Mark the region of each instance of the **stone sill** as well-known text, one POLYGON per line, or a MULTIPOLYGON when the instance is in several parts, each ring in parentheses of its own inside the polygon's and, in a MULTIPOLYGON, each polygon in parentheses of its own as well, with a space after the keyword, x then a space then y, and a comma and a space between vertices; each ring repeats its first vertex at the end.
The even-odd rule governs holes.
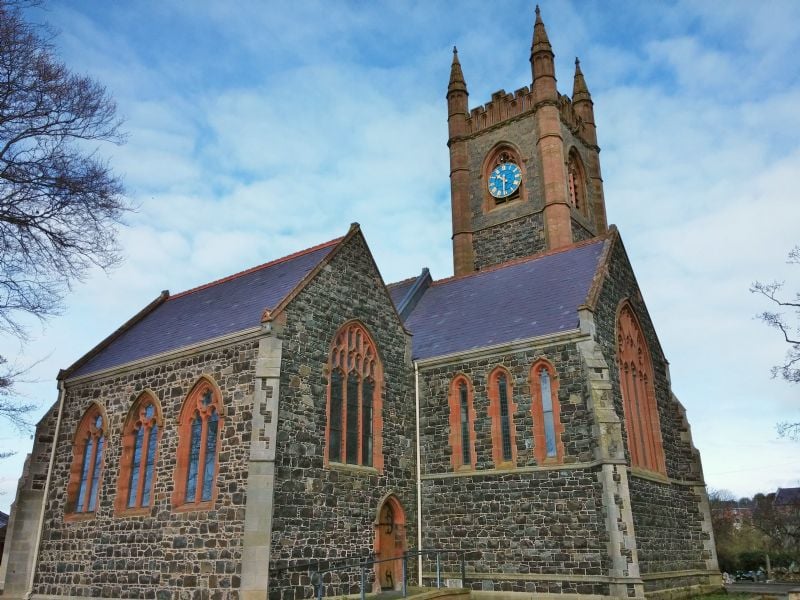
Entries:
POLYGON ((380 475, 379 471, 374 467, 361 465, 349 464, 329 461, 327 465, 330 469, 366 475, 380 475))

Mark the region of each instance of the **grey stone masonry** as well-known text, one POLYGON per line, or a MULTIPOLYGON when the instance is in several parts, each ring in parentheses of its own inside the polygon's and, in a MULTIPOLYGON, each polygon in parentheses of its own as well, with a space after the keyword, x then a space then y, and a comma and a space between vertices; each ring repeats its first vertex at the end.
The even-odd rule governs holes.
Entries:
POLYGON ((26 458, 23 473, 19 481, 16 496, 11 508, 2 561, 0 565, 0 585, 4 598, 22 598, 28 591, 32 574, 45 487, 56 427, 58 406, 56 402, 36 426, 33 450, 26 458))
MULTIPOLYGON (((697 576, 710 586, 719 578, 713 548, 713 536, 704 506, 707 502, 699 456, 691 441, 691 435, 683 408, 672 393, 667 363, 622 243, 617 234, 613 233, 607 272, 597 299, 593 320, 598 344, 605 356, 616 357, 616 323, 618 307, 624 299, 630 302, 642 328, 653 363, 655 393, 666 464, 666 477, 633 469, 629 472, 628 481, 639 568, 646 592, 693 585, 692 578, 697 576)), ((608 363, 614 410, 620 420, 622 432, 621 438, 627 463, 630 464, 624 420, 624 413, 616 359, 610 359, 608 363)))
MULTIPOLYGON (((405 536, 407 548, 416 545, 415 430, 410 341, 388 295, 361 233, 357 233, 338 250, 336 255, 292 301, 274 325, 277 337, 282 341, 281 392, 276 451, 269 598, 273 600, 296 600, 313 596, 310 575, 318 561, 367 555, 374 550, 377 512, 383 498, 393 493, 405 511, 405 536), (383 472, 368 466, 324 465, 329 352, 338 329, 353 318, 363 324, 374 340, 383 366, 383 472)), ((356 593, 359 582, 358 569, 325 576, 325 595, 356 593)), ((374 574, 369 572, 368 587, 374 586, 374 574)))
POLYGON ((171 599, 188 598, 238 599, 241 566, 255 361, 258 345, 255 339, 217 348, 194 352, 149 366, 67 383, 62 426, 58 441, 33 593, 44 597, 145 598, 171 599), (177 420, 182 403, 201 375, 210 376, 222 390, 223 421, 217 479, 218 497, 213 509, 200 512, 176 512, 171 504, 177 443, 177 420), (152 391, 162 405, 164 424, 157 455, 152 510, 145 516, 119 516, 114 510, 121 451, 121 428, 132 404, 145 389, 152 391), (72 454, 72 437, 85 410, 94 401, 103 405, 108 417, 108 432, 96 512, 84 521, 64 522, 64 504, 72 454))
POLYGON ((513 221, 486 228, 475 232, 473 236, 473 242, 475 250, 475 266, 478 271, 510 260, 526 257, 542 251, 546 248, 544 225, 541 212, 521 216, 513 221))
MULTIPOLYGON (((422 453, 423 545, 430 548, 466 550, 468 586, 475 590, 514 591, 533 593, 555 593, 608 594, 608 539, 603 512, 603 488, 598 476, 599 466, 594 460, 593 417, 588 405, 582 359, 574 338, 474 357, 462 356, 441 364, 423 365, 420 374, 421 439, 422 453), (564 454, 562 464, 539 464, 535 458, 530 373, 533 363, 543 357, 552 363, 557 371, 564 454), (474 391, 476 468, 454 471, 450 461, 448 392, 451 380, 460 373, 469 377, 474 391), (501 365, 510 371, 517 460, 514 466, 497 468, 493 464, 487 378, 494 368, 501 365)), ((447 560, 444 568, 455 577, 458 569, 456 560, 447 560)))

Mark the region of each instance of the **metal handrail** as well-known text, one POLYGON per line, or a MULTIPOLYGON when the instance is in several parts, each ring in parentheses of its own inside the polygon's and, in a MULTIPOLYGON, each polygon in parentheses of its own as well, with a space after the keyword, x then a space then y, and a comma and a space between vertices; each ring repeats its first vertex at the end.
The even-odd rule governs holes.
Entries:
MULTIPOLYGON (((402 592, 404 599, 408 594, 408 558, 429 555, 436 555, 436 587, 441 589, 441 554, 459 554, 462 587, 466 579, 465 560, 465 550, 410 549, 399 556, 381 559, 373 558, 368 560, 373 554, 367 555, 359 563, 352 563, 343 567, 330 567, 326 569, 319 569, 311 573, 311 582, 316 588, 316 600, 323 600, 323 587, 322 574, 332 572, 343 571, 356 566, 360 568, 360 599, 365 600, 366 592, 366 571, 378 564, 402 560, 402 592)), ((335 560, 330 562, 340 562, 354 559, 350 558, 335 560)), ((419 583, 423 582, 421 571, 418 575, 419 583)))

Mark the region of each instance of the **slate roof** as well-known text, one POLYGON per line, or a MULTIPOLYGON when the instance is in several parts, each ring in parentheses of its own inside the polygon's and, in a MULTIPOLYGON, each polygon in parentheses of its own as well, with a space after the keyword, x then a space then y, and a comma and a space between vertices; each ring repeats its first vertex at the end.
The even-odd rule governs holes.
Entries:
POLYGON ((597 240, 564 250, 510 263, 485 271, 435 282, 427 289, 404 324, 412 333, 413 359, 419 360, 578 328, 578 307, 586 301, 605 243, 604 239, 597 240))
POLYGON ((778 506, 793 505, 800 505, 800 487, 795 487, 791 488, 779 488, 774 501, 774 505, 778 506))
POLYGON ((418 277, 412 277, 401 281, 389 284, 387 286, 388 291, 395 306, 399 307, 401 302, 405 297, 410 289, 416 281, 418 277))
POLYGON ((79 361, 75 370, 68 375, 74 377, 117 366, 133 361, 258 326, 264 310, 277 305, 334 249, 340 238, 286 257, 267 263, 228 277, 169 297, 105 346, 94 354, 90 353, 83 364, 79 361))

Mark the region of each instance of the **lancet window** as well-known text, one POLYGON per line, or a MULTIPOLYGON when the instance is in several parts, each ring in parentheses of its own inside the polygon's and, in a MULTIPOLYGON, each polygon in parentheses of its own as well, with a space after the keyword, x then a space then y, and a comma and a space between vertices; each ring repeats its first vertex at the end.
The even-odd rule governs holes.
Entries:
POLYGON ((450 412, 449 421, 450 427, 451 463, 454 469, 469 468, 475 468, 476 459, 474 425, 475 415, 473 404, 473 389, 470 381, 465 375, 459 375, 451 381, 449 396, 449 408, 450 412))

